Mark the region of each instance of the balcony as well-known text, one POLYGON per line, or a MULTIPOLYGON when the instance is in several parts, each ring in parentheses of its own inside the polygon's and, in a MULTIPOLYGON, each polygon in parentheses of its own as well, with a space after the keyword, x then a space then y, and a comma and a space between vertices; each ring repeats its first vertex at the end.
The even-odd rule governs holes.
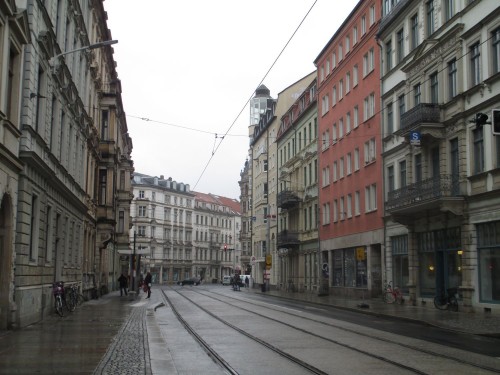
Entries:
POLYGON ((285 230, 278 233, 277 240, 277 246, 280 247, 292 247, 300 245, 299 235, 298 231, 295 231, 285 230))
POLYGON ((391 214, 397 216, 410 217, 414 217, 415 214, 437 209, 441 211, 449 211, 457 215, 462 215, 464 199, 460 194, 459 185, 459 177, 448 175, 439 175, 441 176, 431 178, 412 184, 406 186, 388 193, 388 198, 386 202, 386 210, 391 214))
POLYGON ((401 117, 400 129, 394 133, 400 136, 407 136, 410 131, 416 130, 423 134, 428 134, 436 138, 443 138, 442 131, 444 126, 440 120, 440 109, 438 104, 422 103, 404 113, 401 117))
POLYGON ((296 192, 289 190, 284 190, 278 194, 277 201, 277 206, 280 208, 285 209, 289 209, 297 206, 301 201, 299 197, 296 192))

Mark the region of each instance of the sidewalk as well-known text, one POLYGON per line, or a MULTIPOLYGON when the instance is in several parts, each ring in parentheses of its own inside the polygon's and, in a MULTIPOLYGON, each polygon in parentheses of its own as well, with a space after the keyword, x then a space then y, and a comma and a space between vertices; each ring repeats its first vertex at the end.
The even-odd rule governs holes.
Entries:
POLYGON ((259 288, 251 288, 250 291, 257 293, 270 295, 285 298, 312 302, 379 316, 389 316, 393 318, 423 322, 435 326, 465 333, 489 336, 500 337, 500 314, 484 313, 473 313, 445 311, 438 310, 431 304, 417 306, 413 306, 407 303, 401 305, 395 304, 388 304, 379 299, 349 299, 331 295, 323 296, 318 296, 317 293, 305 292, 301 293, 297 292, 271 291, 262 292, 259 288))
MULTIPOLYGON (((0 331, 0 374, 131 374, 168 374, 177 373, 168 352, 167 344, 162 336, 154 311, 155 307, 161 308, 160 291, 154 288, 150 299, 145 299, 145 294, 141 292, 138 298, 120 297, 118 292, 113 292, 97 300, 91 300, 78 307, 74 313, 65 312, 63 319, 54 314, 44 318, 42 322, 17 331, 0 331)), ((258 288, 242 288, 242 292, 249 292, 268 296, 313 302, 368 314, 422 322, 448 329, 469 333, 500 337, 500 315, 488 314, 441 311, 431 306, 418 306, 387 304, 378 299, 358 300, 341 298, 330 295, 321 297, 314 293, 291 293, 280 291, 269 291, 263 292, 258 288), (359 307, 362 302, 369 307, 359 307)))

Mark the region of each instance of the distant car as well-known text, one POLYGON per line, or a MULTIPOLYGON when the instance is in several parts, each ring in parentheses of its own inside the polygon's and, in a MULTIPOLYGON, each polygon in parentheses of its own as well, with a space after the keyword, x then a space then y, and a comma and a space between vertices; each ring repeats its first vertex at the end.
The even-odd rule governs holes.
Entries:
POLYGON ((182 286, 185 285, 198 285, 201 283, 201 279, 196 277, 190 277, 192 278, 185 279, 181 281, 180 280, 177 284, 182 286))
POLYGON ((231 285, 232 281, 232 277, 230 276, 223 276, 222 285, 231 285))

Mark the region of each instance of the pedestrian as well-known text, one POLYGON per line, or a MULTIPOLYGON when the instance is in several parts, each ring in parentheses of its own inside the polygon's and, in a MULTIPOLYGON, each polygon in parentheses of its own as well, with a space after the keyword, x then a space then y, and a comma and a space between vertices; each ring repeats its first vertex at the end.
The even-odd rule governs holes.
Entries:
POLYGON ((248 288, 249 286, 249 279, 247 275, 245 278, 245 287, 248 288))
POLYGON ((123 272, 118 279, 119 284, 120 288, 120 295, 123 296, 123 292, 126 294, 124 295, 128 295, 128 291, 127 290, 128 286, 128 282, 127 277, 126 278, 123 274, 123 272))
POLYGON ((146 288, 148 295, 146 298, 150 298, 151 294, 152 278, 152 276, 150 272, 147 272, 147 274, 144 280, 144 284, 146 288))

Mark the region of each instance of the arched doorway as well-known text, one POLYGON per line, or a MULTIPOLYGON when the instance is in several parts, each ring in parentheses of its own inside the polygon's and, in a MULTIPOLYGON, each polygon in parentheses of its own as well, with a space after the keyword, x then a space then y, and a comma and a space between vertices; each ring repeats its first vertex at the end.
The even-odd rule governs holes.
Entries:
POLYGON ((10 293, 12 269, 12 240, 11 236, 12 232, 12 221, 13 223, 11 198, 8 194, 4 194, 0 204, 0 329, 6 329, 11 326, 10 307, 9 299, 10 293))

